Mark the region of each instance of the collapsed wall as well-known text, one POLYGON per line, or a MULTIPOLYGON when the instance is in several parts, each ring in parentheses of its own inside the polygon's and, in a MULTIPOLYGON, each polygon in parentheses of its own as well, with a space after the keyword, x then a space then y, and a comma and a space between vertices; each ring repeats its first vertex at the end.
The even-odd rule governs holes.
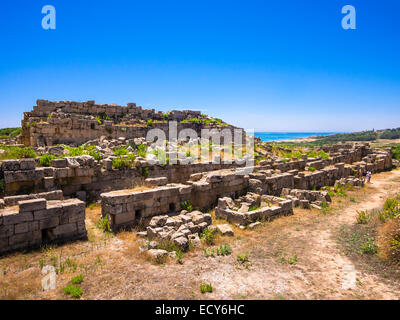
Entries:
POLYGON ((95 104, 94 101, 80 102, 63 101, 55 102, 44 100, 37 100, 37 105, 29 112, 24 112, 24 118, 21 123, 22 127, 22 133, 19 139, 19 143, 34 147, 61 144, 79 145, 91 140, 104 136, 110 139, 116 139, 123 137, 128 139, 146 137, 148 131, 152 129, 161 129, 166 135, 166 139, 170 141, 168 121, 177 121, 178 134, 182 129, 193 129, 200 137, 202 129, 228 130, 233 134, 233 129, 238 129, 243 133, 243 129, 226 124, 219 119, 214 119, 202 114, 198 111, 184 110, 185 111, 173 110, 166 113, 152 109, 144 109, 134 103, 129 103, 125 106, 102 104, 95 104))

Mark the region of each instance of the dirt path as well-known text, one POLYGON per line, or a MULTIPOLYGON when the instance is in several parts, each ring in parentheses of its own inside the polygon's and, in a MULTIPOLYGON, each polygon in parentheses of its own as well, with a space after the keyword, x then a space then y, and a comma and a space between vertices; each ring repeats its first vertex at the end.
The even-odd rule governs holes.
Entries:
MULTIPOLYGON (((211 282, 218 284, 218 298, 235 298, 235 294, 250 298, 341 299, 400 299, 400 286, 398 282, 384 282, 377 275, 359 270, 355 264, 342 252, 336 241, 338 236, 339 230, 343 225, 351 225, 356 224, 357 210, 369 210, 381 208, 385 199, 392 193, 400 193, 400 170, 373 176, 373 183, 366 187, 367 191, 357 203, 349 202, 344 209, 340 210, 326 217, 317 217, 310 222, 310 217, 303 217, 302 228, 299 228, 296 219, 288 218, 289 222, 280 229, 281 237, 288 237, 279 244, 289 251, 296 251, 298 258, 298 264, 289 266, 276 264, 276 260, 256 258, 249 271, 240 271, 224 266, 207 273, 203 273, 203 277, 211 282)), ((260 249, 256 245, 252 251, 253 255, 260 249)))

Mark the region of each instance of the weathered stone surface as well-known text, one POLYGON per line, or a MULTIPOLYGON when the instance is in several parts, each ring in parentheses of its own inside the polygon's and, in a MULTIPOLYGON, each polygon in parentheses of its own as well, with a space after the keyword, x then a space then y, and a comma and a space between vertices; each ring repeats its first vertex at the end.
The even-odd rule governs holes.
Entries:
POLYGON ((36 199, 19 201, 18 203, 19 207, 19 211, 20 213, 25 212, 30 212, 39 210, 46 209, 46 199, 42 198, 38 199, 36 199))
POLYGON ((156 261, 161 261, 167 257, 168 255, 168 251, 160 249, 151 249, 147 251, 147 255, 148 253, 150 257, 156 261))
POLYGON ((223 236, 233 236, 234 234, 233 230, 232 229, 229 225, 230 224, 220 224, 216 226, 217 228, 218 233, 219 233, 223 236))

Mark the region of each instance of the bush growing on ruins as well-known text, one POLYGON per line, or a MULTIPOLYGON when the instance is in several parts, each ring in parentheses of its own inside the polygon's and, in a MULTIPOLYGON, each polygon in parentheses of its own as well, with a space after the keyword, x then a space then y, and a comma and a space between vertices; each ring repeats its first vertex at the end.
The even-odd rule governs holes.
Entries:
POLYGON ((248 210, 249 212, 258 210, 260 207, 255 205, 251 206, 248 210))
POLYGON ((182 210, 187 210, 189 212, 193 211, 193 209, 192 205, 191 205, 189 200, 187 200, 183 202, 182 201, 181 206, 182 210))
POLYGON ((99 152, 95 151, 90 151, 89 154, 91 156, 96 160, 99 161, 102 159, 102 155, 99 152))
POLYGON ((182 264, 183 264, 183 260, 182 260, 184 256, 184 254, 179 248, 176 252, 176 259, 177 263, 182 264))
POLYGON ((177 252, 180 251, 180 247, 176 245, 173 241, 167 239, 163 239, 159 241, 157 248, 160 249, 165 250, 169 252, 173 252, 173 251, 177 252))
POLYGON ((0 146, 0 150, 1 149, 5 151, 0 155, 0 160, 13 159, 31 158, 35 158, 38 156, 37 155, 34 150, 28 147, 27 148, 23 148, 11 146, 0 146))
POLYGON ((105 232, 111 232, 110 222, 107 216, 104 217, 98 220, 96 225, 97 227, 105 232))
POLYGON ((57 158, 56 156, 47 154, 45 154, 40 157, 40 162, 41 166, 45 167, 49 167, 51 165, 51 161, 56 158, 57 158))
POLYGON ((124 147, 121 147, 114 149, 113 152, 116 156, 121 156, 126 155, 130 152, 124 147))
POLYGON ((212 293, 213 289, 211 284, 202 283, 200 286, 200 290, 202 294, 207 293, 212 293))
POLYGON ((192 118, 188 120, 190 121, 188 122, 193 123, 199 123, 199 119, 197 118, 192 118))
POLYGON ((99 116, 95 116, 94 120, 95 119, 97 121, 98 125, 102 125, 102 120, 99 116))
POLYGON ((147 150, 147 145, 141 144, 137 146, 137 153, 139 157, 146 158, 147 150))
POLYGON ((147 178, 149 174, 149 168, 147 167, 143 168, 142 169, 142 176, 145 178, 147 178))
POLYGON ((65 294, 69 294, 70 295, 74 298, 80 298, 83 293, 82 288, 81 290, 80 286, 71 285, 67 285, 64 289, 65 294))
POLYGON ((330 158, 328 154, 327 154, 323 151, 319 151, 318 153, 318 157, 319 156, 323 159, 328 159, 330 158))
POLYGON ((149 126, 153 126, 153 121, 154 120, 150 119, 148 120, 147 121, 147 125, 149 126))
POLYGON ((316 171, 316 168, 311 166, 308 168, 308 171, 312 172, 316 171))
POLYGON ((216 237, 216 232, 214 230, 206 228, 207 229, 204 229, 200 235, 200 238, 205 240, 204 241, 209 245, 210 245, 214 244, 216 237))

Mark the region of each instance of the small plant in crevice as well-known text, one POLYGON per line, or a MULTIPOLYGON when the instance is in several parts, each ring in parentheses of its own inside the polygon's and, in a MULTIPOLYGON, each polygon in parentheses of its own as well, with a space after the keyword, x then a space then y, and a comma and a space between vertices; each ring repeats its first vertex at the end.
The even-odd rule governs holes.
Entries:
POLYGON ((181 204, 182 211, 183 210, 185 210, 189 212, 193 211, 193 209, 192 205, 191 205, 189 200, 185 200, 187 201, 183 201, 181 204))

